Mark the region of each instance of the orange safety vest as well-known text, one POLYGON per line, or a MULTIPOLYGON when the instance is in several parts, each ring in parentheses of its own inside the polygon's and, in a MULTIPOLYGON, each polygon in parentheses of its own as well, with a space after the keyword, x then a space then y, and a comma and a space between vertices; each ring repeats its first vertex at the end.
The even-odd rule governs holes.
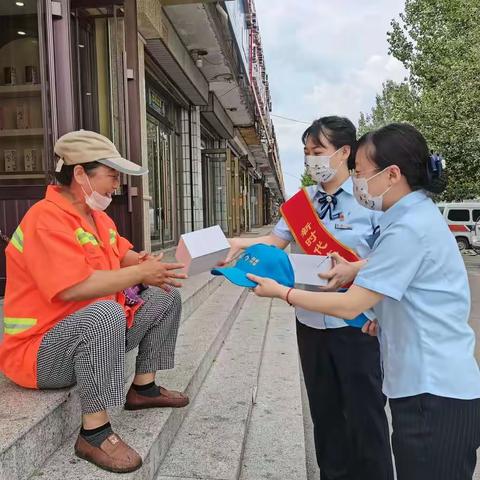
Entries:
POLYGON ((131 243, 119 235, 112 219, 105 212, 92 211, 100 238, 96 237, 88 223, 78 213, 71 202, 60 193, 60 187, 49 185, 45 198, 30 208, 14 233, 5 251, 7 274, 4 308, 4 337, 0 347, 0 370, 14 382, 24 387, 37 388, 37 354, 44 335, 65 317, 96 301, 103 299, 115 300, 124 308, 129 326, 133 323, 133 316, 136 309, 125 305, 125 298, 122 292, 106 297, 81 301, 64 302, 57 297, 59 293, 85 280, 96 270, 118 270, 123 257, 132 247, 131 243))

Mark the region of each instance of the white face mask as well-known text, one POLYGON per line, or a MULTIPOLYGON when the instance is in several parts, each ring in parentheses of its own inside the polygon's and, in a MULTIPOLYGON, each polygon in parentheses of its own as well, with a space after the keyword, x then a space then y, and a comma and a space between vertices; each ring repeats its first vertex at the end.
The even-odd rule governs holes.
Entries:
POLYGON ((322 155, 324 156, 305 155, 305 165, 308 173, 313 180, 317 183, 326 183, 333 179, 337 173, 338 169, 343 162, 343 160, 341 163, 336 169, 331 167, 330 162, 331 158, 341 149, 339 149, 330 156, 322 155))
POLYGON ((87 180, 91 190, 92 190, 92 194, 87 194, 83 188, 83 186, 81 187, 84 194, 86 203, 92 210, 103 211, 109 206, 112 200, 112 197, 102 195, 93 189, 87 175, 87 180))
POLYGON ((383 203, 383 199, 385 195, 391 188, 391 186, 386 189, 381 195, 376 196, 372 196, 368 191, 368 182, 372 179, 384 172, 387 169, 384 169, 376 174, 369 178, 358 178, 354 176, 352 178, 354 188, 353 190, 354 196, 358 203, 363 206, 371 210, 382 211, 383 203))

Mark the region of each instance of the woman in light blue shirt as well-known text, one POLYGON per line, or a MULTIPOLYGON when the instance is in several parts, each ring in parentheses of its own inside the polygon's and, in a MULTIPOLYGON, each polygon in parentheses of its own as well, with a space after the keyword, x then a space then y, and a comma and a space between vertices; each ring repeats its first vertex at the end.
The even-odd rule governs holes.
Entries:
POLYGON ((373 307, 379 323, 379 335, 384 373, 383 392, 389 397, 393 423, 392 441, 398 480, 471 480, 476 465, 476 450, 480 445, 480 372, 474 356, 475 335, 469 325, 470 297, 467 273, 455 241, 438 209, 424 191, 439 193, 445 188, 441 173, 432 168, 428 148, 424 138, 414 127, 406 124, 393 124, 360 138, 355 164, 354 193, 359 203, 371 209, 384 211, 368 262, 360 269, 357 264, 351 266, 351 279, 355 278, 353 286, 345 293, 315 293, 286 288, 269 279, 250 277, 260 285, 254 290, 258 295, 279 297, 296 306, 344 318, 351 318, 373 307))
MULTIPOLYGON (((381 390, 382 379, 378 339, 363 335, 360 329, 350 326, 338 315, 327 315, 304 308, 296 308, 297 340, 314 429, 316 453, 322 480, 393 480, 393 470, 387 420, 384 407, 387 400, 381 390), (341 450, 336 447, 339 443, 345 444, 341 450)), ((307 191, 317 213, 326 228, 341 242, 357 252, 358 256, 365 257, 370 251, 369 243, 378 224, 380 213, 369 210, 359 205, 353 195, 353 185, 349 173, 349 163, 353 163, 356 149, 356 129, 351 121, 343 117, 331 116, 315 120, 302 136, 306 167, 316 184, 308 187, 307 191)), ((231 258, 235 257, 239 251, 256 243, 264 243, 284 249, 294 240, 287 223, 282 218, 270 234, 263 237, 229 239, 232 245, 231 258)), ((335 276, 330 282, 330 289, 345 284, 339 276, 342 265, 338 265, 335 276)))

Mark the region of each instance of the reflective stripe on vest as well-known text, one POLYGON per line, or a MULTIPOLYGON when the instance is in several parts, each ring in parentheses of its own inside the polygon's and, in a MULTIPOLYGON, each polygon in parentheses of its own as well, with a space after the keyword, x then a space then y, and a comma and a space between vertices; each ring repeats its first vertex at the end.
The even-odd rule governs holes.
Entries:
POLYGON ((23 247, 24 235, 19 225, 11 237, 11 244, 21 253, 23 253, 23 247))
POLYGON ((11 335, 18 334, 23 332, 36 325, 37 323, 37 319, 33 318, 4 317, 4 332, 11 335))
POLYGON ((110 243, 111 245, 116 243, 116 239, 117 233, 114 229, 109 229, 109 235, 110 243))
POLYGON ((98 246, 99 244, 95 236, 81 228, 79 228, 75 230, 75 234, 77 239, 81 245, 86 245, 84 244, 90 243, 94 245, 94 246, 98 246))

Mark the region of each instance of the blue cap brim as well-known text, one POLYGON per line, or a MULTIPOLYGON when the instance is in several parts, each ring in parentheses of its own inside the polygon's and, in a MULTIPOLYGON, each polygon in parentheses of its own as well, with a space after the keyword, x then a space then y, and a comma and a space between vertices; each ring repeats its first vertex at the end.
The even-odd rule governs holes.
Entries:
POLYGON ((367 316, 363 313, 351 320, 345 320, 345 324, 346 322, 349 326, 357 328, 362 328, 365 323, 369 320, 367 316))
POLYGON ((245 272, 235 267, 225 267, 221 268, 212 269, 211 274, 216 275, 222 275, 226 277, 229 281, 239 286, 243 287, 252 288, 257 286, 258 284, 248 279, 245 272))

